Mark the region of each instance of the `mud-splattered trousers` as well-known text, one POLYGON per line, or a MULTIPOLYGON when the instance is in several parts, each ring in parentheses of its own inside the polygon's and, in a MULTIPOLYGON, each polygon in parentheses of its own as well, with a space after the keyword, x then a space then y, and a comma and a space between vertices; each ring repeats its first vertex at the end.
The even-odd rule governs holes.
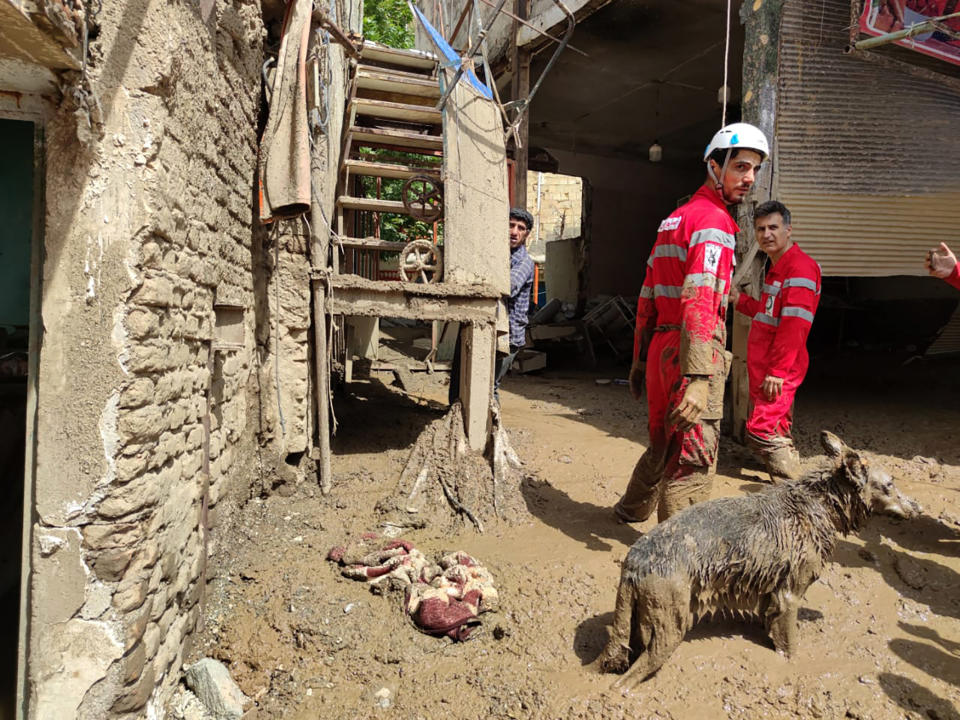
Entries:
MULTIPOLYGON (((754 450, 764 458, 775 455, 780 448, 792 448, 792 408, 796 392, 805 377, 809 363, 806 342, 819 301, 821 289, 821 272, 818 264, 795 244, 770 268, 765 277, 760 301, 742 293, 735 309, 753 319, 748 339, 747 362, 751 408, 746 425, 747 438, 754 450), (767 400, 762 393, 762 384, 768 375, 783 379, 782 394, 774 400, 767 400)), ((791 471, 780 474, 792 477, 791 471)))
POLYGON ((625 493, 615 508, 622 519, 645 520, 656 508, 661 521, 685 507, 709 497, 717 449, 727 363, 725 359, 725 315, 737 228, 717 192, 704 186, 689 201, 661 223, 657 239, 647 263, 646 275, 638 304, 634 358, 646 358, 646 389, 649 414, 650 445, 635 467, 625 493), (684 432, 668 421, 669 415, 680 403, 692 376, 709 377, 709 400, 700 422, 684 432))

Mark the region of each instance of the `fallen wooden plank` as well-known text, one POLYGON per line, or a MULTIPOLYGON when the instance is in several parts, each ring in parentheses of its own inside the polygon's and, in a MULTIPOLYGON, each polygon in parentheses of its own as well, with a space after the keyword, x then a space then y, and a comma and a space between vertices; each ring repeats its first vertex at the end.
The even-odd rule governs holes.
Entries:
POLYGON ((394 252, 399 252, 405 247, 407 243, 398 241, 389 241, 373 238, 360 238, 340 237, 340 244, 346 247, 351 247, 370 250, 374 250, 394 252))

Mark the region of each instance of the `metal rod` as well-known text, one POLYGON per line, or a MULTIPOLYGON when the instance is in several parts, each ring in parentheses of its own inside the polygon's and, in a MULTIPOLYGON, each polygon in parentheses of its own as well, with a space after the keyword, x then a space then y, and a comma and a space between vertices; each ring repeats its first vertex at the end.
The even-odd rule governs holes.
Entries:
POLYGON ((956 12, 948 15, 932 18, 920 23, 915 24, 905 29, 858 41, 853 46, 858 50, 865 50, 870 49, 913 37, 928 31, 935 31, 938 29, 936 23, 955 18, 960 18, 960 12, 956 12))
POLYGON ((473 3, 468 0, 465 4, 464 8, 448 41, 452 47, 454 42, 454 41, 464 21, 467 17, 473 5, 473 3))
MULTIPOLYGON (((480 23, 480 30, 478 36, 464 57, 461 58, 460 64, 454 76, 444 92, 436 108, 442 111, 449 97, 466 67, 467 60, 474 56, 484 39, 486 35, 488 28, 493 22, 499 14, 506 0, 500 0, 487 26, 480 23)), ((492 82, 494 81, 491 77, 488 81, 492 82)))
POLYGON ((532 100, 536 94, 544 79, 564 49, 568 44, 576 26, 576 19, 574 15, 561 0, 552 0, 568 17, 568 26, 561 42, 551 57, 534 86, 524 100, 518 100, 508 104, 518 111, 511 127, 517 127, 522 116, 527 111, 532 100))
POLYGON ((312 14, 313 21, 317 23, 325 29, 329 31, 334 40, 339 44, 344 47, 349 55, 355 59, 359 60, 361 56, 355 45, 346 35, 338 25, 331 20, 324 10, 315 7, 312 14))
MULTIPOLYGON (((504 10, 501 13, 509 17, 527 27, 542 36, 554 42, 560 43, 562 40, 536 27, 527 21, 508 11, 504 10)), ((579 49, 572 45, 568 44, 568 48, 584 56, 590 58, 589 54, 579 49)), ((490 7, 494 7, 492 0, 479 0, 490 7)))

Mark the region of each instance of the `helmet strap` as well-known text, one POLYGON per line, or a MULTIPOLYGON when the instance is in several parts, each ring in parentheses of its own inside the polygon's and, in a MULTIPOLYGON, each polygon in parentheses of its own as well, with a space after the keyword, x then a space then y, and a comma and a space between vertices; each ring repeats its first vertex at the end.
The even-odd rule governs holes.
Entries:
POLYGON ((732 147, 728 147, 720 173, 719 178, 715 178, 716 188, 722 195, 723 182, 732 152, 732 147))

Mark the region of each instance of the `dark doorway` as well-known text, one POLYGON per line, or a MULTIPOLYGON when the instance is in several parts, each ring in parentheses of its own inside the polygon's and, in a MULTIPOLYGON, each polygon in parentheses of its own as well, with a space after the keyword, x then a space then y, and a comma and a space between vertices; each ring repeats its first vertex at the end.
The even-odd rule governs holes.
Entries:
POLYGON ((35 207, 35 126, 32 122, 0 119, 0 136, 4 141, 4 159, 0 166, 0 278, 0 427, 4 428, 0 436, 0 539, 4 552, 0 554, 0 720, 15 716, 19 636, 25 457, 27 432, 28 382, 30 376, 31 272, 34 231, 37 214, 35 207))

